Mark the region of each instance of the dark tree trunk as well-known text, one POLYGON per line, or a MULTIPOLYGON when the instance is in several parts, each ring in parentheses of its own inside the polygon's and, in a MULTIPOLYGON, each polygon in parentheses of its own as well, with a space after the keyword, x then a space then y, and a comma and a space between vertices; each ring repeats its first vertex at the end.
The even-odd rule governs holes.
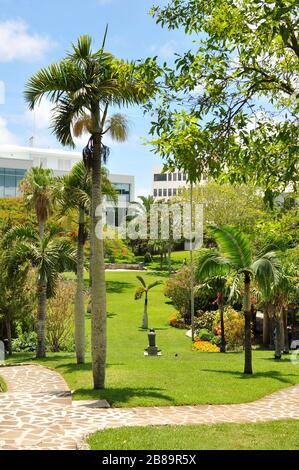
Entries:
POLYGON ((76 350, 77 364, 83 364, 85 361, 85 317, 84 294, 84 255, 85 233, 85 217, 84 210, 80 208, 79 215, 79 224, 77 246, 77 278, 75 302, 75 344, 76 350))
POLYGON ((269 327, 269 315, 266 309, 264 310, 263 319, 263 344, 265 347, 269 347, 270 340, 269 327))
POLYGON ((250 290, 250 285, 251 281, 249 273, 245 273, 245 281, 244 288, 245 286, 244 297, 244 304, 245 326, 245 342, 244 346, 245 348, 245 357, 244 374, 252 374, 252 356, 251 333, 251 313, 250 290))
POLYGON ((5 318, 6 333, 7 339, 7 349, 9 356, 12 356, 12 342, 11 325, 11 319, 9 314, 7 314, 7 315, 5 318))
POLYGON ((284 344, 283 353, 285 354, 289 354, 289 349, 290 345, 289 344, 288 325, 288 313, 286 309, 285 308, 283 315, 283 319, 284 337, 284 344))
POLYGON ((220 352, 225 353, 226 351, 225 331, 224 318, 224 305, 221 304, 220 307, 220 317, 221 335, 221 341, 220 352))
POLYGON ((281 358, 281 322, 280 318, 276 318, 275 321, 275 358, 276 360, 280 360, 281 358))
POLYGON ((39 359, 46 357, 46 348, 45 339, 46 329, 45 331, 46 325, 46 300, 47 288, 46 283, 43 279, 38 281, 38 301, 37 324, 37 346, 36 357, 39 359))

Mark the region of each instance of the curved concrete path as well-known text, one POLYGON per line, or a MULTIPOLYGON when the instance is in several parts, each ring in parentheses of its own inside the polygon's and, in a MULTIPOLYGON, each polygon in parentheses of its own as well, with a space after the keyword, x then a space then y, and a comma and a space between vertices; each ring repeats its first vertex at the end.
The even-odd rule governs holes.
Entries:
POLYGON ((241 422, 257 422, 284 419, 299 419, 299 385, 288 388, 252 403, 235 405, 207 405, 171 407, 95 409, 92 401, 89 406, 86 402, 72 402, 70 392, 63 378, 54 371, 41 366, 33 365, 24 365, 0 368, 0 374, 5 380, 8 386, 8 392, 0 394, 0 449, 37 450, 75 450, 82 447, 86 436, 101 429, 125 426, 206 424, 241 422))

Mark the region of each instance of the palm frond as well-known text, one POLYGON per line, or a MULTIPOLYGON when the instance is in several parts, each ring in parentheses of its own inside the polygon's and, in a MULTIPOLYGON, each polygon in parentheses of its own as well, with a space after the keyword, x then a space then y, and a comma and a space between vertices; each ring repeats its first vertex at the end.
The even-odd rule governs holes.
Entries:
POLYGON ((197 259, 197 265, 196 276, 197 280, 202 281, 212 277, 221 276, 226 275, 229 271, 230 267, 230 263, 226 258, 222 256, 216 251, 211 251, 201 255, 197 259))
POLYGON ((147 289, 150 290, 155 287, 159 285, 161 285, 164 283, 161 281, 157 281, 153 282, 153 283, 149 285, 147 289))
POLYGON ((237 228, 229 226, 223 226, 217 227, 214 226, 210 227, 212 235, 215 239, 221 253, 230 263, 235 269, 240 270, 245 269, 250 267, 252 262, 251 250, 249 242, 246 236, 237 229, 237 228))
POLYGON ((140 282, 144 288, 146 288, 146 284, 142 276, 136 276, 136 277, 140 282))
POLYGON ((3 241, 3 246, 8 247, 14 242, 17 241, 24 240, 28 240, 37 241, 38 239, 37 233, 35 228, 31 225, 20 225, 13 227, 9 230, 6 233, 3 238, 2 243, 3 241))
POLYGON ((129 129, 129 125, 127 117, 121 114, 118 113, 111 116, 108 121, 108 128, 110 135, 112 139, 113 140, 117 142, 124 142, 128 139, 129 129))
POLYGON ((269 296, 272 286, 276 286, 279 284, 281 277, 281 264, 275 252, 271 251, 262 255, 262 256, 253 262, 252 267, 253 272, 260 289, 266 297, 269 296))

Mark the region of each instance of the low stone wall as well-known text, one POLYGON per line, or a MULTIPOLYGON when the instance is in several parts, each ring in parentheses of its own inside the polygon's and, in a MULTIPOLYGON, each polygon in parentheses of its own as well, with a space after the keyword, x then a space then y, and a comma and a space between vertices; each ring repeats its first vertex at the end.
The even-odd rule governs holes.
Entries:
POLYGON ((105 269, 110 270, 136 270, 143 271, 145 270, 145 266, 141 263, 139 264, 105 264, 105 269))

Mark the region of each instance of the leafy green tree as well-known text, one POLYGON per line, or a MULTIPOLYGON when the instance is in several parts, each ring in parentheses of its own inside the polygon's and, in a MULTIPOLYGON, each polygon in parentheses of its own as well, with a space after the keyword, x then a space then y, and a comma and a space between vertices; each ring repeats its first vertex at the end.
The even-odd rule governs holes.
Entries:
MULTIPOLYGON (((75 339, 77 363, 80 364, 85 362, 85 316, 84 293, 84 246, 88 236, 87 220, 91 212, 91 194, 92 188, 91 171, 85 166, 83 160, 75 165, 70 173, 62 178, 56 181, 56 202, 58 202, 59 213, 65 216, 71 215, 75 211, 76 222, 78 226, 77 239, 77 277, 74 314, 75 314, 75 339)), ((102 166, 102 191, 103 195, 114 200, 117 196, 116 192, 109 180, 107 172, 102 166)))
POLYGON ((243 309, 245 317, 245 357, 244 374, 252 374, 251 322, 251 291, 252 281, 255 281, 265 293, 270 292, 271 287, 278 284, 280 276, 279 275, 280 264, 276 254, 272 251, 267 251, 261 252, 254 260, 249 242, 246 236, 237 229, 229 226, 222 226, 220 227, 212 227, 211 232, 218 246, 218 251, 212 250, 204 255, 200 260, 198 267, 198 276, 205 279, 212 278, 216 276, 226 276, 229 274, 234 277, 232 285, 231 294, 232 296, 241 281, 243 284, 243 309))
POLYGON ((86 129, 91 136, 87 147, 84 152, 84 161, 92 169, 92 224, 91 243, 93 251, 91 299, 92 299, 92 333, 91 337, 92 347, 93 380, 95 389, 103 389, 105 382, 106 354, 106 292, 101 214, 96 210, 102 201, 101 167, 106 155, 106 149, 102 142, 105 135, 110 131, 113 138, 122 142, 126 137, 123 132, 123 125, 115 126, 115 134, 108 115, 110 105, 122 107, 141 103, 156 89, 153 81, 147 74, 151 67, 139 67, 134 64, 119 60, 109 53, 104 51, 106 33, 101 48, 95 51, 92 50, 92 37, 82 35, 72 47, 72 51, 60 62, 39 71, 28 81, 25 92, 25 97, 31 110, 39 103, 43 96, 47 96, 50 101, 56 105, 52 122, 53 132, 62 144, 74 146, 73 131, 80 133, 82 129, 86 129))
POLYGON ((4 324, 6 332, 6 336, 9 355, 12 355, 12 337, 15 323, 18 321, 24 321, 25 319, 31 323, 33 319, 34 302, 32 290, 30 285, 28 282, 28 264, 21 266, 12 273, 8 268, 8 262, 11 257, 9 250, 1 252, 0 261, 1 276, 0 279, 0 319, 4 324))
POLYGON ((157 114, 151 131, 159 136, 154 141, 155 149, 166 157, 168 162, 173 163, 171 148, 173 146, 177 166, 192 171, 191 158, 195 167, 193 174, 205 166, 209 176, 217 177, 222 172, 228 173, 230 181, 251 182, 263 188, 267 199, 271 201, 274 195, 282 192, 289 185, 297 186, 298 180, 298 124, 299 99, 298 86, 299 64, 299 33, 298 18, 299 8, 297 0, 264 0, 233 2, 226 0, 171 0, 165 5, 153 7, 152 13, 158 23, 170 29, 182 28, 198 40, 187 52, 176 57, 174 68, 166 68, 163 74, 159 106, 153 105, 157 114))
POLYGON ((162 282, 160 281, 156 281, 148 285, 146 285, 145 281, 142 276, 137 276, 137 278, 140 282, 142 286, 136 289, 135 294, 135 300, 139 300, 140 299, 145 295, 144 307, 144 311, 143 315, 141 328, 144 329, 148 329, 148 294, 150 290, 157 286, 162 284, 162 282))
POLYGON ((37 345, 36 358, 44 358, 46 355, 45 333, 46 323, 46 299, 54 295, 58 276, 57 275, 67 269, 73 269, 75 266, 75 253, 70 242, 61 237, 61 233, 55 228, 51 229, 47 232, 43 232, 43 237, 41 238, 32 225, 14 227, 8 231, 4 238, 4 245, 11 247, 8 256, 8 271, 13 277, 18 270, 20 265, 30 263, 32 267, 36 270, 37 278, 37 301, 38 305, 37 310, 37 345))
MULTIPOLYGON (((193 188, 193 199, 196 204, 203 204, 204 208, 204 231, 209 224, 216 225, 229 225, 236 226, 248 234, 251 238, 255 238, 258 231, 260 231, 260 226, 265 225, 273 219, 273 214, 265 206, 262 196, 258 194, 255 187, 247 185, 234 185, 227 183, 221 184, 215 181, 208 181, 203 184, 197 185, 193 188)), ((187 187, 176 199, 180 202, 187 203, 190 201, 190 191, 187 187)))

